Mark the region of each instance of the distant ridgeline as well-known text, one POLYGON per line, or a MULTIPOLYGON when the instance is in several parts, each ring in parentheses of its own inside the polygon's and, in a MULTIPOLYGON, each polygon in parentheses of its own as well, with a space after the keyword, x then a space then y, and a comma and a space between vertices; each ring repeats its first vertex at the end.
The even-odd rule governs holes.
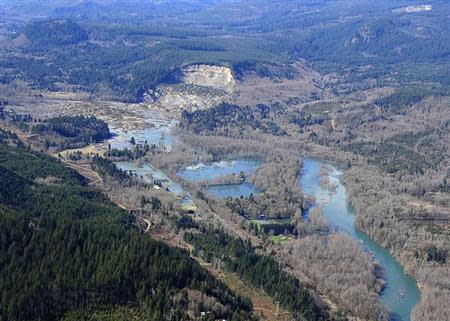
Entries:
POLYGON ((255 70, 258 75, 270 77, 285 75, 292 76, 291 68, 280 63, 287 61, 284 56, 272 53, 273 49, 263 46, 265 40, 259 39, 250 42, 240 37, 225 41, 219 38, 205 39, 208 34, 197 29, 133 25, 129 23, 109 25, 75 22, 66 18, 32 22, 24 28, 19 36, 12 39, 10 48, 14 53, 0 60, 0 68, 6 72, 0 74, 0 83, 9 84, 17 80, 27 80, 34 88, 56 91, 70 88, 96 94, 103 97, 135 102, 143 100, 143 94, 162 83, 170 82, 177 70, 191 64, 205 64, 220 65, 232 67, 237 77, 241 77, 247 70, 255 70), (264 64, 278 65, 278 68, 266 68, 264 64), (47 63, 43 64, 39 57, 45 57, 47 63))
POLYGON ((215 279, 183 250, 172 248, 154 240, 135 229, 132 215, 110 203, 103 195, 87 188, 84 179, 75 172, 65 167, 52 158, 5 145, 6 141, 18 139, 14 136, 1 131, 0 163, 0 319, 5 321, 16 320, 125 320, 187 320, 199 317, 202 311, 209 312, 207 320, 253 320, 251 303, 232 292, 222 283, 215 279))
POLYGON ((372 77, 381 81, 387 73, 397 82, 430 81, 448 86, 450 85, 448 74, 449 67, 448 60, 450 56, 450 29, 449 24, 444 22, 447 18, 442 14, 447 9, 436 9, 433 14, 425 19, 416 15, 396 16, 388 15, 379 18, 368 20, 360 20, 344 22, 337 29, 335 25, 317 29, 318 30, 300 38, 295 46, 295 51, 305 58, 312 62, 315 67, 324 73, 336 71, 351 70, 350 77, 362 77, 366 79, 372 77), (358 66, 367 67, 365 71, 359 70, 358 66))
MULTIPOLYGON (((121 6, 120 14, 130 11, 129 15, 109 24, 104 22, 116 13, 97 3, 89 2, 84 5, 62 8, 53 13, 61 18, 32 22, 23 29, 21 34, 10 41, 9 54, 0 60, 0 83, 10 84, 17 80, 23 80, 40 89, 63 90, 67 87, 96 94, 98 96, 133 102, 142 100, 145 93, 162 83, 170 82, 174 72, 188 65, 195 64, 225 65, 232 68, 235 78, 241 78, 250 71, 258 76, 270 78, 293 78, 296 72, 291 64, 301 59, 307 59, 315 68, 323 73, 337 72, 347 75, 350 83, 372 78, 383 84, 396 85, 418 81, 438 83, 449 87, 450 28, 446 16, 449 6, 444 2, 434 4, 432 12, 413 14, 397 14, 389 11, 390 3, 373 4, 379 8, 371 12, 370 8, 345 8, 349 19, 341 19, 342 9, 333 11, 334 3, 330 1, 319 10, 300 17, 286 13, 290 10, 297 11, 296 4, 286 4, 286 11, 279 12, 279 8, 272 8, 269 16, 257 19, 241 19, 250 25, 227 21, 228 13, 211 15, 208 11, 200 13, 207 22, 213 17, 222 16, 221 29, 214 27, 218 21, 211 21, 211 28, 206 28, 191 21, 171 20, 162 27, 149 21, 155 18, 153 10, 169 10, 163 16, 174 14, 177 8, 151 8, 150 4, 141 10, 136 9, 143 4, 121 6), (137 17, 131 11, 138 15, 148 11, 148 16, 137 24, 137 17), (71 11, 77 22, 70 20, 71 11), (42 63, 41 57, 46 59, 46 64, 42 63)), ((245 2, 236 5, 246 6, 245 2)))
POLYGON ((19 36, 12 39, 8 54, 0 60, 0 82, 10 84, 17 80, 24 80, 41 89, 60 90, 67 86, 99 95, 126 101, 142 101, 144 93, 169 79, 175 70, 191 64, 210 64, 231 66, 235 77, 240 78, 249 71, 268 78, 292 78, 295 72, 291 64, 301 59, 308 59, 321 73, 340 72, 348 75, 351 82, 371 78, 393 84, 405 82, 412 83, 416 80, 438 82, 450 86, 449 79, 450 32, 447 13, 450 7, 446 1, 434 1, 431 11, 407 13, 398 9, 397 5, 391 1, 367 2, 358 6, 347 6, 335 1, 308 1, 304 3, 291 2, 278 6, 277 2, 259 1, 257 6, 247 1, 237 1, 234 5, 238 10, 231 16, 227 6, 218 6, 215 1, 177 3, 165 2, 114 1, 104 2, 87 1, 78 3, 52 4, 43 12, 44 3, 35 9, 17 4, 17 12, 23 13, 29 11, 37 16, 50 16, 56 19, 36 21, 23 28, 19 36), (45 58, 47 63, 43 64, 41 58, 45 58))

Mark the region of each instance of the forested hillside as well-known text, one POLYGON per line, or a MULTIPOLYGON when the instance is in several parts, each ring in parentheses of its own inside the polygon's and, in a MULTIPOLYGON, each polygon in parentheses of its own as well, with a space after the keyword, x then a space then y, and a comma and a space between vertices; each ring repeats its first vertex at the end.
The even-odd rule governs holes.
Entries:
POLYGON ((186 65, 202 63, 231 66, 235 76, 240 78, 250 72, 268 78, 291 78, 293 74, 291 65, 300 59, 305 59, 324 74, 337 72, 352 82, 374 78, 381 84, 411 83, 418 79, 441 83, 448 71, 449 44, 448 5, 445 1, 434 1, 431 12, 405 13, 397 7, 409 1, 362 1, 356 6, 347 1, 292 2, 264 1, 238 1, 234 4, 240 10, 230 13, 227 1, 195 2, 135 2, 131 5, 125 1, 76 3, 72 5, 61 0, 59 5, 43 5, 42 14, 37 21, 29 21, 27 13, 32 15, 32 5, 6 4, 4 12, 24 17, 18 24, 14 21, 4 26, 5 41, 4 54, 0 60, 0 83, 7 85, 19 85, 24 80, 28 87, 54 91, 66 90, 91 93, 98 97, 127 101, 142 101, 144 93, 170 80, 173 73, 186 65), (40 57, 45 57, 47 64, 40 63, 40 57))
POLYGON ((52 20, 35 22, 27 26, 25 30, 25 34, 30 41, 36 46, 51 47, 61 45, 68 45, 77 43, 88 39, 88 34, 82 27, 70 20, 60 19, 62 20, 52 20))
POLYGON ((222 260, 227 269, 238 274, 256 287, 261 288, 283 306, 292 311, 297 319, 314 320, 326 320, 326 316, 322 315, 314 300, 307 289, 303 288, 295 278, 282 270, 282 267, 270 256, 257 254, 251 244, 230 236, 223 231, 215 230, 210 227, 202 227, 199 234, 186 234, 185 238, 187 242, 193 243, 195 251, 199 251, 204 258, 209 261, 216 259, 222 260))
POLYGON ((44 121, 36 125, 32 124, 31 131, 34 134, 38 134, 44 136, 46 139, 45 143, 47 148, 53 146, 61 150, 85 146, 86 145, 92 143, 97 143, 112 136, 106 123, 99 119, 92 116, 91 117, 77 116, 64 116, 60 117, 54 117, 44 121))
POLYGON ((2 144, 0 148, 0 174, 1 178, 0 201, 0 284, 1 294, 0 315, 2 320, 59 320, 71 311, 65 320, 79 320, 99 312, 108 319, 121 315, 127 318, 132 315, 140 320, 180 320, 197 319, 202 311, 210 312, 211 319, 252 320, 250 303, 232 292, 223 284, 212 277, 182 250, 171 248, 142 234, 134 227, 133 218, 125 211, 114 206, 99 193, 86 188, 81 177, 52 159, 2 144))

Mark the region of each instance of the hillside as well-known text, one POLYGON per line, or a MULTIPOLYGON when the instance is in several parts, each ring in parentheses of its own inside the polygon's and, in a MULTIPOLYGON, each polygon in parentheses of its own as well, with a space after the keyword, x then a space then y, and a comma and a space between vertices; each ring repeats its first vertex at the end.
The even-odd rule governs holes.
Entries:
POLYGON ((55 20, 47 20, 35 22, 27 26, 25 30, 25 34, 30 41, 36 46, 49 47, 75 44, 84 41, 88 40, 88 35, 85 29, 84 29, 79 25, 68 19, 57 19, 55 20))
POLYGON ((226 1, 196 2, 184 2, 169 10, 169 3, 151 1, 137 4, 125 2, 84 2, 68 6, 65 2, 60 6, 49 6, 46 19, 24 22, 19 27, 13 22, 4 25, 4 32, 10 44, 0 62, 0 82, 9 86, 25 81, 28 87, 41 90, 89 92, 98 98, 137 102, 143 100, 144 94, 173 79, 179 70, 194 65, 212 65, 231 68, 234 78, 241 79, 243 75, 255 73, 267 79, 293 79, 292 66, 303 59, 324 75, 336 73, 348 82, 364 85, 367 79, 377 79, 379 84, 395 85, 417 81, 442 82, 448 70, 450 34, 446 13, 450 6, 441 0, 432 5, 432 10, 411 12, 398 9, 398 5, 385 1, 374 3, 363 1, 359 7, 348 7, 347 1, 328 1, 279 4, 275 1, 253 2, 237 2, 238 12, 230 11, 226 1), (38 57, 45 57, 47 64, 41 64, 38 57))
POLYGON ((85 318, 101 312, 107 319, 118 314, 140 320, 185 320, 200 315, 201 311, 210 311, 214 319, 251 320, 251 306, 247 301, 233 293, 192 260, 186 252, 166 246, 140 233, 134 225, 133 217, 125 211, 114 206, 99 193, 86 188, 82 178, 56 161, 42 155, 29 152, 2 144, 0 148, 0 174, 2 183, 0 191, 0 228, 2 236, 0 250, 0 287, 2 291, 0 313, 2 320, 58 320, 68 313, 67 320, 85 318))

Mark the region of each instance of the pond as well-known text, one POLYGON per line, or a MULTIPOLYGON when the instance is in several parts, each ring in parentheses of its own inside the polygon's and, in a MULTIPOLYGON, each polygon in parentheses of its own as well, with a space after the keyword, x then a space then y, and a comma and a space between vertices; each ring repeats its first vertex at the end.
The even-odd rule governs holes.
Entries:
POLYGON ((246 176, 255 172, 257 168, 261 163, 261 161, 257 159, 242 158, 242 159, 215 162, 208 164, 201 163, 187 167, 183 170, 178 173, 178 177, 179 176, 191 182, 207 180, 209 181, 220 177, 232 175, 239 175, 242 170, 246 176))
MULTIPOLYGON (((210 182, 221 177, 230 176, 239 176, 241 170, 247 176, 253 174, 261 163, 261 161, 257 159, 242 158, 234 160, 215 162, 208 164, 200 163, 192 166, 188 166, 177 174, 179 176, 190 182, 208 181, 210 182)), ((225 198, 230 197, 237 198, 242 196, 247 198, 251 193, 256 194, 260 191, 253 185, 245 181, 238 184, 211 184, 206 187, 206 192, 220 198, 225 198)))

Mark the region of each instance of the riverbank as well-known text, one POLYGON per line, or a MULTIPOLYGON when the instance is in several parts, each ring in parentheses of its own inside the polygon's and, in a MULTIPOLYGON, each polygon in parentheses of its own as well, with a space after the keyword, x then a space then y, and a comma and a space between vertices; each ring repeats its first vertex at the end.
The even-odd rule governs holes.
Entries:
MULTIPOLYGON (((372 257, 378 260, 383 268, 386 285, 383 291, 381 291, 381 299, 384 305, 396 320, 409 321, 412 309, 416 305, 420 298, 420 294, 417 285, 413 279, 407 276, 402 267, 388 251, 377 244, 366 235, 355 227, 355 216, 354 211, 347 198, 347 192, 341 181, 342 172, 334 168, 334 171, 329 173, 329 179, 337 184, 335 192, 326 203, 321 203, 327 219, 337 231, 342 231, 354 239, 360 241, 364 249, 370 253, 372 257)), ((318 199, 323 200, 329 192, 320 185, 320 171, 321 163, 316 159, 306 158, 304 161, 304 175, 302 176, 301 183, 304 192, 314 195, 318 199)), ((326 166, 331 166, 328 162, 326 166)))

